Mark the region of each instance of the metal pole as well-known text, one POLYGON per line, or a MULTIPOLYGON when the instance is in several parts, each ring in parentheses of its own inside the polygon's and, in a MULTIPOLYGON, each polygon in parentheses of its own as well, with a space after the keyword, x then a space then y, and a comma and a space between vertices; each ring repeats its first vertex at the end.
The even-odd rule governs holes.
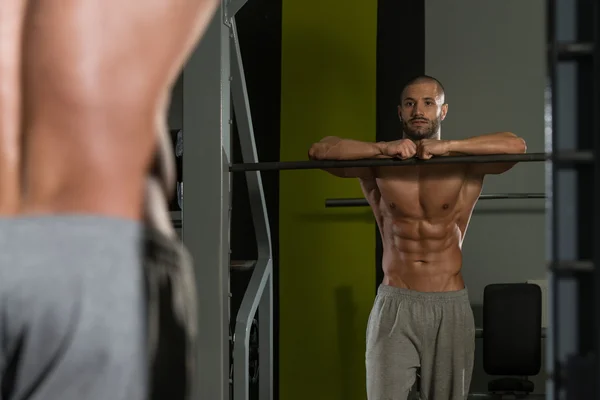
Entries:
MULTIPOLYGON (((483 328, 481 328, 477 327, 475 331, 475 337, 478 338, 484 338, 484 332, 483 328)), ((541 332, 541 336, 542 338, 546 338, 547 332, 547 328, 542 327, 541 332)))
MULTIPOLYGON (((593 291, 595 299, 591 314, 582 318, 589 317, 594 320, 594 333, 595 339, 594 348, 595 358, 593 374, 589 374, 594 378, 595 399, 600 397, 600 290, 600 250, 599 246, 600 236, 600 213, 597 206, 600 199, 600 161, 596 158, 594 164, 594 190, 593 192, 595 208, 590 210, 593 214, 593 239, 594 237, 593 258, 595 267, 593 273, 595 290, 593 291)), ((598 1, 593 1, 593 40, 595 45, 593 55, 593 110, 599 110, 600 104, 600 5, 598 1)), ((593 148, 596 155, 600 154, 600 116, 597 112, 593 112, 593 129, 591 133, 593 136, 593 148)))
MULTIPOLYGON (((550 152, 557 151, 557 138, 555 113, 556 105, 555 91, 558 53, 558 42, 556 38, 556 0, 547 0, 546 5, 547 20, 546 29, 548 47, 547 58, 547 85, 545 95, 545 150, 550 152)), ((548 323, 551 328, 546 343, 548 361, 546 365, 546 371, 549 377, 546 389, 549 400, 558 400, 560 393, 559 383, 557 377, 560 372, 560 368, 558 356, 558 330, 556 326, 558 319, 558 309, 557 304, 559 295, 558 290, 557 278, 554 270, 550 269, 548 273, 549 287, 549 308, 548 323)), ((547 228, 550 233, 547 237, 547 242, 550 248, 550 265, 558 260, 558 237, 555 226, 558 220, 558 207, 555 194, 557 189, 558 177, 556 173, 556 164, 552 162, 546 162, 546 177, 547 209, 551 210, 547 215, 547 228)))
MULTIPOLYGON (((249 347, 250 331, 257 308, 259 312, 258 326, 259 346, 259 388, 260 400, 271 400, 273 396, 273 378, 272 341, 273 337, 272 314, 272 248, 268 216, 260 171, 248 171, 246 177, 250 205, 257 243, 258 258, 238 312, 236 319, 234 342, 234 400, 249 400, 249 381, 248 377, 249 361, 249 347)), ((258 158, 243 65, 235 19, 233 17, 230 21, 230 35, 232 55, 232 95, 239 135, 242 158, 246 163, 258 163, 258 158)))
MULTIPOLYGON (((545 199, 546 195, 543 193, 512 193, 502 194, 483 194, 479 196, 479 200, 509 199, 545 199)), ((331 199, 326 199, 325 203, 325 207, 329 208, 338 207, 353 207, 370 206, 367 200, 363 198, 333 198, 331 199)))
POLYGON ((183 222, 183 241, 194 259, 198 300, 197 367, 193 398, 197 400, 229 400, 229 232, 230 176, 228 169, 230 157, 230 123, 229 50, 228 28, 223 23, 223 5, 221 5, 183 70, 183 127, 185 146, 183 158, 183 176, 185 183, 185 192, 182 216, 183 222))
POLYGON ((468 163, 495 163, 538 162, 551 160, 562 165, 591 164, 594 158, 592 151, 561 151, 554 153, 502 154, 498 155, 474 155, 439 157, 424 160, 413 158, 404 160, 394 159, 370 159, 348 160, 330 160, 296 161, 241 163, 233 164, 230 168, 230 172, 267 171, 321 169, 328 169, 352 167, 390 167, 412 165, 468 163))
MULTIPOLYGON (((414 158, 404 160, 394 159, 370 159, 348 160, 325 160, 303 161, 289 161, 234 164, 230 167, 230 172, 265 171, 294 170, 313 169, 323 169, 353 167, 377 167, 434 164, 477 163, 518 162, 536 162, 545 161, 553 156, 545 153, 527 153, 525 154, 476 155, 437 157, 426 160, 422 160, 414 158)), ((558 156, 565 158, 572 162, 588 162, 589 154, 580 153, 558 156)))

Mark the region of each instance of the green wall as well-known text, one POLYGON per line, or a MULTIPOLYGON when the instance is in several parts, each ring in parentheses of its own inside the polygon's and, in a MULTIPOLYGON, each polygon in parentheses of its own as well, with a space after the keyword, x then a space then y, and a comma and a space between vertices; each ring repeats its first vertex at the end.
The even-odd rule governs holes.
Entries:
MULTIPOLYGON (((279 280, 280 302, 280 400, 333 399, 365 399, 364 345, 366 325, 375 290, 375 229, 373 217, 368 209, 324 209, 325 198, 335 197, 356 197, 362 195, 357 180, 335 178, 322 171, 282 171, 280 177, 280 271, 279 280)), ((330 0, 283 0, 282 27, 281 137, 280 148, 281 160, 306 160, 310 144, 329 134, 374 142, 376 123, 376 48, 377 2, 330 0)))

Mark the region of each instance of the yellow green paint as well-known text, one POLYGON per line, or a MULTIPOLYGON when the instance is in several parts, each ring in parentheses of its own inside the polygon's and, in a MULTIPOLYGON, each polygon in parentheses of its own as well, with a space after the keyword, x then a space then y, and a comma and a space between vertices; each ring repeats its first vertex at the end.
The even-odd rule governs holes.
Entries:
MULTIPOLYGON (((357 180, 336 178, 322 171, 281 171, 280 176, 280 400, 362 400, 366 399, 364 357, 366 324, 375 293, 375 224, 369 209, 325 209, 325 198, 362 196, 357 180)), ((283 0, 282 21, 281 146, 281 160, 304 160, 311 144, 325 136, 332 135, 374 141, 376 125, 376 48, 377 2, 330 0, 283 0)))

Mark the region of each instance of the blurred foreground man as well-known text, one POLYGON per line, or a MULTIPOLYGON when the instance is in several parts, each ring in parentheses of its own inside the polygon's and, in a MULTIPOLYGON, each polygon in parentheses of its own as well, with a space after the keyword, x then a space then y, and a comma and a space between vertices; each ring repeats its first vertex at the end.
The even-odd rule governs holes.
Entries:
POLYGON ((195 302, 190 259, 172 229, 166 209, 167 197, 174 189, 172 155, 167 136, 166 115, 172 84, 210 21, 218 4, 217 0, 59 0, 0 0, 0 216, 0 399, 67 400, 96 399, 129 400, 155 398, 182 399, 188 396, 192 371, 195 302))

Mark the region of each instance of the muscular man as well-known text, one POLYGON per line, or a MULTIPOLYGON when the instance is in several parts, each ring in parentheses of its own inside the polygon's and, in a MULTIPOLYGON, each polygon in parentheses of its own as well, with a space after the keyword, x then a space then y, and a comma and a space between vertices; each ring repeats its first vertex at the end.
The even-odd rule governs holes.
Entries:
POLYGON ((190 318, 189 260, 166 220, 165 191, 171 191, 168 150, 165 146, 166 115, 172 84, 214 13, 219 0, 71 0, 53 1, 31 0, 1 0, 0 5, 0 190, 0 333, 0 399, 112 399, 183 398, 189 391, 189 346, 194 327, 190 318))
MULTIPOLYGON (((467 291, 461 274, 462 260, 462 245, 473 209, 481 192, 484 177, 489 174, 500 174, 510 169, 514 164, 492 164, 423 165, 377 168, 346 168, 328 171, 339 177, 358 178, 376 219, 383 242, 383 265, 384 277, 369 318, 366 350, 367 390, 369 400, 405 400, 414 383, 417 369, 421 370, 421 398, 439 400, 462 400, 467 398, 473 365, 475 328, 467 291)), ((448 111, 443 86, 433 77, 421 76, 410 81, 403 90, 398 112, 403 128, 402 139, 390 142, 370 143, 328 136, 312 146, 308 154, 312 159, 345 160, 372 158, 430 158, 457 154, 478 155, 523 153, 527 150, 524 140, 506 131, 459 140, 442 140, 440 126, 448 111)))

